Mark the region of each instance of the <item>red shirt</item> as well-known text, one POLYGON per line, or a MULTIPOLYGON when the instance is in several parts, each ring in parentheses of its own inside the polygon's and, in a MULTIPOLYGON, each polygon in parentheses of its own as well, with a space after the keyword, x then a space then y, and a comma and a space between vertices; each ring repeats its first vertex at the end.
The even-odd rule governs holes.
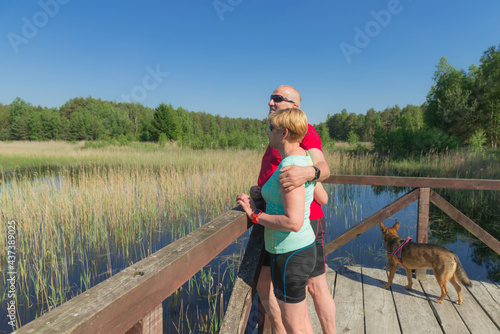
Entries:
MULTIPOLYGON (((268 146, 268 147, 262 159, 261 168, 258 179, 258 186, 261 187, 266 183, 278 167, 282 160, 278 150, 268 146)), ((308 150, 314 148, 321 150, 321 141, 319 135, 312 125, 308 124, 308 131, 300 145, 304 150, 308 150)), ((311 204, 310 216, 309 219, 312 220, 319 219, 324 217, 324 213, 320 205, 314 200, 311 204)))

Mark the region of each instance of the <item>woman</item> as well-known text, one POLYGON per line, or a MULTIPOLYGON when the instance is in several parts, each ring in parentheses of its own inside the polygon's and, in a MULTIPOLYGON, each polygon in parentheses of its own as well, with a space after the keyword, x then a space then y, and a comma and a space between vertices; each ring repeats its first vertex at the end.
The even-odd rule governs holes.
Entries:
POLYGON ((282 158, 282 162, 275 172, 262 188, 262 195, 266 202, 266 213, 256 210, 251 198, 245 194, 237 195, 237 201, 243 208, 252 221, 265 227, 265 250, 270 253, 271 265, 270 264, 275 296, 278 300, 281 311, 283 323, 288 333, 313 333, 307 310, 306 295, 307 280, 314 268, 316 256, 314 232, 309 222, 309 212, 315 188, 314 182, 310 182, 289 192, 285 192, 279 183, 279 170, 285 166, 293 164, 307 167, 313 163, 306 152, 299 146, 308 129, 307 119, 303 111, 297 108, 279 110, 269 115, 270 129, 268 133, 271 147, 278 149, 282 158))

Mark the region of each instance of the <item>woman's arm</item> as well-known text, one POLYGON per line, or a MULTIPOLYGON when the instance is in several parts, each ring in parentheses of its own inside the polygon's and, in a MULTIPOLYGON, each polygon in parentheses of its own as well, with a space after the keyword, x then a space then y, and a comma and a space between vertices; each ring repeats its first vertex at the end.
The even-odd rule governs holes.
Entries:
MULTIPOLYGON (((299 187, 289 192, 284 191, 283 187, 281 187, 281 192, 284 209, 284 215, 271 215, 263 212, 257 219, 257 223, 266 227, 272 228, 277 230, 298 232, 301 228, 304 222, 305 204, 305 187, 299 187)), ((239 194, 236 201, 241 205, 250 219, 255 208, 255 206, 246 194, 239 194)))
POLYGON ((321 182, 317 182, 315 186, 314 193, 314 198, 318 204, 319 203, 320 205, 324 205, 328 203, 328 195, 321 182))

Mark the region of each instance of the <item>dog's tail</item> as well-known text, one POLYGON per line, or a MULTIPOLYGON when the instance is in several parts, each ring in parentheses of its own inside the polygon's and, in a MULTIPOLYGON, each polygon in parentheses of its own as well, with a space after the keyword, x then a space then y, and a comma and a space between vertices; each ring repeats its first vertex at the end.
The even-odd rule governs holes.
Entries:
POLYGON ((468 277, 464 269, 458 256, 455 253, 455 258, 457 265, 457 267, 455 273, 457 280, 461 282, 464 285, 468 287, 472 287, 472 283, 468 277))

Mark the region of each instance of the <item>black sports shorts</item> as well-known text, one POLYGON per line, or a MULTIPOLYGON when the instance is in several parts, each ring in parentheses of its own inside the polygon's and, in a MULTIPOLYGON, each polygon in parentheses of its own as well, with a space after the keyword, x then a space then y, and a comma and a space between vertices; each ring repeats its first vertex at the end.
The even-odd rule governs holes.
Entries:
POLYGON ((282 254, 270 254, 270 266, 273 285, 276 298, 287 303, 299 303, 306 299, 306 288, 309 277, 314 269, 316 262, 316 250, 315 243, 312 244, 303 248, 282 254))
POLYGON ((325 272, 325 265, 324 242, 324 233, 325 219, 323 216, 322 218, 314 220, 310 222, 315 234, 316 238, 316 249, 317 253, 316 260, 316 265, 313 271, 309 277, 315 277, 319 276, 325 272))

